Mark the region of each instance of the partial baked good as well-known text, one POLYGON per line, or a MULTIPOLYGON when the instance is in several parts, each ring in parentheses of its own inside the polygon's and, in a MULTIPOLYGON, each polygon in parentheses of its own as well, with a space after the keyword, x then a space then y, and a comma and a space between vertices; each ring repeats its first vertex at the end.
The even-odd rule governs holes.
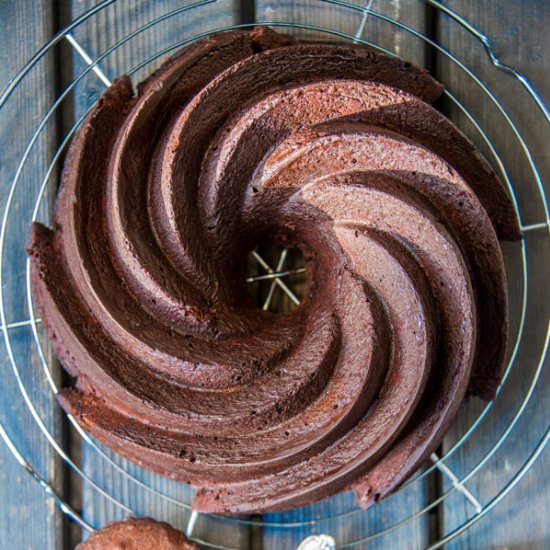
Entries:
POLYGON ((178 531, 165 522, 158 522, 150 518, 133 518, 112 523, 96 532, 87 540, 77 545, 76 550, 198 550, 198 546, 187 539, 182 532, 178 531))
POLYGON ((60 404, 100 441, 142 466, 197 487, 196 510, 241 513, 281 509, 309 503, 354 485, 364 506, 394 490, 437 448, 467 392, 491 399, 500 379, 506 347, 507 305, 505 274, 498 240, 521 237, 511 201, 491 168, 461 132, 429 105, 443 89, 427 72, 359 45, 293 44, 290 38, 259 28, 215 35, 183 50, 133 92, 128 77, 117 79, 82 124, 66 160, 57 204, 54 230, 35 224, 30 248, 33 290, 48 333, 63 365, 77 381, 60 395, 60 404), (256 308, 245 289, 245 257, 262 238, 304 251, 309 289, 300 307, 289 315, 275 315, 256 308))

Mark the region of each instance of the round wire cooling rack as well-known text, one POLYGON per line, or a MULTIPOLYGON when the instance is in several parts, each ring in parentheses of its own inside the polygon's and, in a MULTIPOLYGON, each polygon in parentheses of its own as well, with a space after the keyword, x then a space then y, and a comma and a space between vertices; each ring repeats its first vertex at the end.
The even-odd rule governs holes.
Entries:
MULTIPOLYGON (((70 415, 63 416, 82 444, 81 461, 51 418, 64 414, 59 407, 45 416, 46 405, 60 388, 59 373, 34 308, 29 275, 29 263, 24 250, 27 228, 34 219, 48 222, 60 164, 73 135, 97 99, 98 86, 110 86, 110 75, 129 74, 136 83, 178 48, 216 32, 247 26, 215 14, 226 5, 225 0, 206 0, 186 4, 153 17, 118 35, 99 53, 86 46, 86 27, 109 10, 124 6, 124 0, 107 0, 82 14, 38 51, 12 80, 0 99, 0 118, 18 110, 41 64, 55 53, 56 46, 65 42, 74 50, 74 78, 50 105, 46 101, 37 118, 38 123, 23 141, 12 181, 7 183, 0 233, 0 319, 8 361, 1 365, 5 391, 20 399, 21 408, 32 420, 36 438, 16 435, 7 420, 11 411, 0 408, 0 434, 15 457, 71 519, 90 531, 111 520, 130 515, 148 515, 171 522, 206 547, 236 549, 231 532, 250 526, 297 533, 300 538, 323 532, 325 547, 359 547, 375 540, 387 542, 438 508, 457 507, 459 498, 467 501, 467 510, 426 546, 435 549, 452 540, 493 509, 515 487, 543 451, 550 433, 547 426, 531 441, 521 441, 521 428, 529 415, 536 414, 550 337, 548 309, 540 306, 546 302, 543 274, 550 271, 550 214, 535 147, 523 136, 524 129, 492 85, 499 78, 508 78, 526 108, 537 112, 546 133, 550 127, 550 114, 539 94, 522 74, 499 60, 488 37, 446 6, 435 0, 420 2, 446 21, 451 33, 464 33, 481 55, 485 50, 487 67, 466 61, 468 54, 438 42, 385 8, 392 2, 381 0, 358 5, 338 0, 303 0, 309 8, 290 16, 283 3, 269 6, 257 21, 303 37, 364 43, 397 56, 405 43, 410 46, 405 58, 430 51, 445 84, 445 74, 459 75, 446 90, 443 105, 491 161, 511 193, 525 237, 521 242, 504 247, 510 294, 510 359, 494 402, 469 404, 466 416, 458 420, 440 453, 431 455, 431 462, 394 494, 367 511, 360 510, 351 494, 344 494, 289 514, 265 514, 260 518, 199 515, 190 511, 193 490, 142 470, 113 454, 81 429, 70 415), (81 479, 83 496, 106 511, 98 522, 85 506, 81 512, 70 505, 43 459, 44 453, 52 453, 81 479), (74 103, 75 121, 55 150, 46 147, 48 128, 68 104, 74 103), (526 454, 512 469, 497 466, 509 448, 521 442, 526 454), (443 491, 429 498, 427 488, 437 478, 443 491), (491 468, 498 483, 483 483, 483 472, 491 468)), ((274 263, 255 253, 259 274, 250 277, 249 282, 268 281, 269 291, 263 307, 269 307, 275 291, 286 294, 291 302, 299 301, 292 289, 292 278, 301 272, 287 267, 285 250, 274 263)))

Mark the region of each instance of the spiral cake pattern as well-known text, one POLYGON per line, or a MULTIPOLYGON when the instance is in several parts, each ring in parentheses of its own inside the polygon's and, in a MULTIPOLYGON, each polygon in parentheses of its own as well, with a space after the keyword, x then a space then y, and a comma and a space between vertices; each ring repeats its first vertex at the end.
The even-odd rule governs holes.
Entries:
POLYGON ((221 33, 186 48, 143 83, 134 97, 128 77, 118 78, 104 94, 77 133, 66 160, 56 207, 54 230, 35 223, 29 249, 34 294, 54 348, 76 383, 60 395, 60 404, 100 441, 142 466, 197 487, 196 510, 241 513, 282 509, 305 504, 352 486, 365 506, 397 488, 439 444, 466 393, 491 398, 500 379, 506 345, 507 307, 505 276, 498 239, 520 239, 517 218, 503 187, 485 160, 452 124, 428 104, 440 95, 443 87, 424 71, 361 46, 293 43, 291 38, 262 27, 248 31, 221 33), (256 308, 244 289, 245 257, 264 238, 303 250, 308 284, 302 305, 289 315, 275 315, 256 308))

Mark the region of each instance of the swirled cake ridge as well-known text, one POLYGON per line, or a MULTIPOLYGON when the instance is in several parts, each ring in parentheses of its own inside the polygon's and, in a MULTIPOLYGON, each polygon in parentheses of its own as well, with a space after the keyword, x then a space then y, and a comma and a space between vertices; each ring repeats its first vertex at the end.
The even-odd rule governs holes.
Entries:
POLYGON ((58 396, 62 407, 100 441, 141 466, 197 487, 196 510, 226 513, 260 512, 304 505, 352 486, 364 506, 395 490, 438 447, 466 394, 491 399, 500 381, 507 341, 507 283, 498 239, 521 238, 513 205, 497 176, 468 139, 430 104, 444 89, 425 71, 361 45, 295 43, 292 38, 259 26, 252 30, 219 33, 185 48, 140 85, 135 96, 128 77, 117 78, 96 104, 75 136, 65 162, 55 212, 55 229, 34 223, 29 247, 33 292, 53 347, 76 383, 58 396), (245 290, 245 258, 258 242, 264 238, 301 249, 306 262, 307 292, 293 313, 276 315, 257 308, 245 290))

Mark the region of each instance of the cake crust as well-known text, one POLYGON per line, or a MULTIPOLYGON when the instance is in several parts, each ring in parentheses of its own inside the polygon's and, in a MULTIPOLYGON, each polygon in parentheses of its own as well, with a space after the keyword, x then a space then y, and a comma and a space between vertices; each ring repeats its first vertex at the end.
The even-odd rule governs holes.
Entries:
POLYGON ((466 395, 492 398, 501 378, 507 339, 506 278, 498 240, 521 237, 512 202, 490 166, 458 129, 429 105, 444 89, 426 71, 359 45, 297 44, 291 37, 262 28, 216 34, 181 51, 139 86, 135 96, 128 77, 116 79, 87 117, 73 141, 64 166, 53 229, 34 223, 29 248, 33 293, 51 341, 64 367, 77 381, 59 394, 60 405, 96 438, 136 464, 198 488, 194 508, 204 512, 253 513, 304 505, 352 486, 365 506, 395 490, 437 448, 466 395), (284 245, 298 247, 305 253, 308 288, 302 303, 291 315, 274 315, 256 308, 244 289, 245 256, 265 236, 284 245))
POLYGON ((168 523, 156 521, 150 518, 133 518, 122 521, 111 523, 100 530, 93 533, 90 538, 76 546, 75 550, 143 550, 147 549, 166 550, 198 550, 198 546, 187 539, 183 533, 171 527, 168 523))

